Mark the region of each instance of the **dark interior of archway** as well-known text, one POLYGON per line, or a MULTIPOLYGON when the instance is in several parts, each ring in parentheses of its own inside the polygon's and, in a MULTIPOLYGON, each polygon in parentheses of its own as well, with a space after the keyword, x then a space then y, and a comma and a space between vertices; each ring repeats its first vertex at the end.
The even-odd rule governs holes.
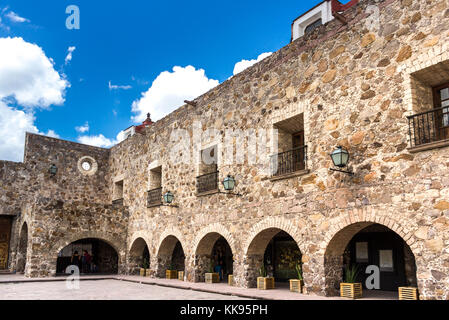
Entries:
POLYGON ((148 267, 150 264, 150 255, 149 250, 147 245, 146 244, 142 254, 141 261, 141 266, 142 268, 146 266, 148 267))
POLYGON ((397 291, 400 286, 417 286, 415 258, 410 248, 400 236, 388 228, 378 224, 374 224, 362 230, 352 238, 343 255, 343 282, 346 266, 358 265, 359 273, 357 281, 362 283, 365 288, 366 279, 372 274, 365 274, 366 268, 370 265, 374 265, 380 267, 380 290, 387 291, 397 291))
POLYGON ((294 239, 287 233, 283 231, 281 231, 272 238, 265 251, 264 258, 264 263, 267 270, 268 276, 273 276, 279 282, 285 282, 291 279, 297 279, 296 265, 301 263, 302 255, 298 246, 294 239))
POLYGON ((171 265, 169 269, 171 270, 184 271, 185 269, 185 256, 181 243, 178 241, 173 251, 171 265))
POLYGON ((214 272, 220 271, 220 276, 222 281, 227 281, 229 275, 233 275, 233 256, 232 251, 228 243, 224 237, 220 237, 214 245, 212 252, 212 261, 214 268, 214 272))
POLYGON ((79 267, 81 274, 118 274, 118 255, 114 248, 105 242, 98 239, 84 239, 75 242, 66 247, 58 254, 57 265, 57 274, 64 274, 67 267, 71 265, 76 265, 79 267), (81 257, 83 255, 85 249, 91 257, 90 263, 83 263, 83 259, 78 263, 72 263, 72 257, 75 253, 76 250, 81 257))

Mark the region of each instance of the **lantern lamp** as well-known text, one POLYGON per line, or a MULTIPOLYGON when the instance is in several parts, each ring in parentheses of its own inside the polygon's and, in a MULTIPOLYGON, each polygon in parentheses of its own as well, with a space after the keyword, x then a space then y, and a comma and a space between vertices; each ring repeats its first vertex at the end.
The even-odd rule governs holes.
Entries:
POLYGON ((57 174, 58 170, 57 166, 54 164, 52 164, 49 169, 49 172, 51 176, 55 176, 57 174))
MULTIPOLYGON (((342 169, 348 166, 349 158, 350 160, 350 155, 348 151, 339 145, 336 150, 332 152, 330 156, 333 162, 334 166, 342 169)), ((354 173, 353 172, 334 169, 330 169, 333 171, 345 173, 350 175, 354 175, 354 173)))
POLYGON ((233 191, 235 187, 236 182, 234 178, 230 175, 229 175, 224 179, 223 183, 222 181, 225 190, 228 191, 233 191))
POLYGON ((165 203, 170 204, 172 204, 174 199, 174 194, 169 191, 165 194, 163 195, 165 203))

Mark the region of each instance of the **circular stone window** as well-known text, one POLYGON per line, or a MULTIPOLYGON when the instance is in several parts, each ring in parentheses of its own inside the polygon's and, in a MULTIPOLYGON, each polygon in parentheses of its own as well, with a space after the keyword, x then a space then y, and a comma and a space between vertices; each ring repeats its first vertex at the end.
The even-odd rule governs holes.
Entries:
POLYGON ((86 156, 78 160, 78 168, 80 172, 84 175, 90 176, 95 174, 96 173, 98 169, 98 165, 96 161, 96 160, 91 157, 86 156))

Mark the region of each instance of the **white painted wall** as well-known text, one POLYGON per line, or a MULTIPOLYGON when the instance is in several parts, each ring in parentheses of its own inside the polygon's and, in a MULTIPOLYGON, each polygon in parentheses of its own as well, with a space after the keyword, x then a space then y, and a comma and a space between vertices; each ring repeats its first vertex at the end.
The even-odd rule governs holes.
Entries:
POLYGON ((293 28, 293 41, 303 36, 305 31, 306 27, 317 20, 321 18, 323 25, 330 21, 334 19, 332 12, 332 1, 326 0, 322 4, 301 17, 294 21, 293 28))

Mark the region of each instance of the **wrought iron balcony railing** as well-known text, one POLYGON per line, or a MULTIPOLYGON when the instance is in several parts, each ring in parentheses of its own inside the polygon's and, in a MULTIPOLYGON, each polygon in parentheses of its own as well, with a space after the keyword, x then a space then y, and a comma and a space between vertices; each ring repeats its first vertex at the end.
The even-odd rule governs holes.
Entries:
POLYGON ((218 190, 218 183, 219 171, 207 174, 197 177, 197 193, 199 194, 207 192, 212 191, 218 190))
POLYGON ((442 108, 434 109, 429 111, 413 115, 408 117, 409 123, 409 134, 412 148, 422 145, 449 139, 449 107, 444 107, 442 108))
POLYGON ((294 173, 303 170, 307 169, 307 146, 302 146, 289 151, 288 151, 271 156, 271 171, 273 177, 277 177, 294 173))
POLYGON ((162 204, 162 188, 159 188, 155 189, 148 191, 147 205, 148 207, 160 205, 162 204))

